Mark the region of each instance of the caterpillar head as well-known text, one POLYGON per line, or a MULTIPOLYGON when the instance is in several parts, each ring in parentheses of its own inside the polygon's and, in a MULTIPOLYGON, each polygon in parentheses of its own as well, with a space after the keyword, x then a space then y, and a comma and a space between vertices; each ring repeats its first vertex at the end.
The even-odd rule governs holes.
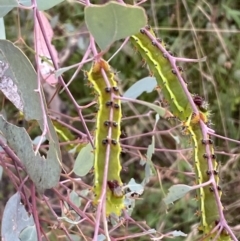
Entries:
POLYGON ((198 95, 193 95, 193 100, 196 105, 199 109, 201 111, 204 113, 206 113, 208 110, 208 104, 203 97, 202 97, 198 95))

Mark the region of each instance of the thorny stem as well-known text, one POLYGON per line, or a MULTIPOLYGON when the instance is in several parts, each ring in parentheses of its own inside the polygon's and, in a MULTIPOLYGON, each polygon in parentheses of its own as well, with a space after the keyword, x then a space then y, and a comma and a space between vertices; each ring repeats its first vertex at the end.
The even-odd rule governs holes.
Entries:
POLYGON ((31 186, 31 190, 32 206, 32 213, 34 218, 37 234, 38 240, 42 240, 41 235, 40 225, 37 211, 36 202, 35 184, 33 182, 31 186))

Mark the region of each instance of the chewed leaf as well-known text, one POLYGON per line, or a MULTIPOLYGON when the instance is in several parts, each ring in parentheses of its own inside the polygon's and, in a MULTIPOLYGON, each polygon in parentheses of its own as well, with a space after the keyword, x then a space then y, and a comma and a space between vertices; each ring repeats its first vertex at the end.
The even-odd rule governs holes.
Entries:
POLYGON ((36 156, 32 146, 32 142, 28 134, 24 128, 18 127, 9 123, 0 115, 0 129, 7 140, 10 147, 13 149, 24 165, 28 174, 32 180, 35 184, 39 191, 50 188, 54 187, 58 183, 61 169, 59 164, 60 160, 58 158, 58 148, 56 145, 51 139, 49 143, 50 144, 49 149, 47 153, 47 159, 41 157, 39 153, 36 156))
POLYGON ((46 141, 46 137, 41 138, 43 137, 40 136, 38 136, 33 139, 35 140, 32 140, 32 143, 37 146, 39 143, 40 141, 40 144, 44 143, 46 141))
POLYGON ((187 193, 192 190, 194 189, 190 186, 182 184, 176 184, 178 185, 174 185, 169 188, 169 192, 165 198, 163 199, 166 204, 167 205, 172 203, 177 200, 181 198, 187 193))
POLYGON ((157 85, 157 82, 155 78, 153 77, 147 77, 140 80, 135 83, 124 93, 123 97, 131 98, 135 99, 139 97, 143 92, 151 93, 157 85))
POLYGON ((9 67, 8 63, 6 63, 0 60, 0 89, 3 93, 16 107, 18 109, 21 111, 23 111, 23 101, 17 86, 13 81, 13 79, 5 74, 6 71, 9 67))
POLYGON ((142 185, 135 182, 134 178, 131 178, 131 179, 127 185, 125 186, 127 187, 131 190, 129 191, 136 193, 140 195, 143 193, 144 189, 144 187, 142 185))
POLYGON ((104 5, 91 5, 85 8, 85 20, 88 28, 90 32, 101 49, 103 50, 110 46, 114 41, 122 39, 132 35, 138 32, 140 28, 147 24, 147 18, 144 9, 140 7, 129 5, 125 5, 114 2, 110 2, 104 5), (133 21, 135 19, 138 21, 133 21))
POLYGON ((32 215, 29 216, 28 212, 25 209, 24 205, 22 205, 21 201, 21 197, 19 193, 16 193, 9 199, 6 205, 3 213, 2 222, 1 232, 2 236, 2 240, 9 241, 20 241, 18 237, 22 230, 26 228, 27 226, 31 226, 35 227, 34 221, 32 215))
MULTIPOLYGON (((59 179, 61 168, 60 169, 61 159, 60 150, 57 136, 51 121, 47 115, 47 119, 44 123, 42 105, 47 113, 46 103, 44 97, 41 101, 39 93, 35 91, 38 87, 37 80, 37 75, 30 61, 19 48, 9 41, 4 40, 0 40, 0 88, 3 92, 13 103, 19 110, 23 111, 24 117, 27 120, 37 120, 42 130, 47 126, 48 132, 46 137, 49 141, 50 146, 47 155, 47 161, 38 155, 36 157, 33 151, 31 141, 25 129, 16 127, 6 122, 1 116, 0 121, 0 128, 11 147, 17 154, 25 166, 29 175, 40 191, 46 188, 50 188, 56 185, 59 179), (23 138, 22 142, 21 134, 23 138)), ((41 89, 40 90, 43 97, 44 95, 41 89)))
MULTIPOLYGON (((0 40, 0 80, 4 80, 4 83, 8 85, 4 89, 4 95, 10 88, 14 89, 7 95, 13 95, 13 99, 14 98, 19 101, 19 104, 14 103, 17 108, 24 112, 24 116, 26 120, 31 120, 33 119, 38 120, 42 120, 42 112, 39 95, 35 90, 37 89, 37 75, 30 61, 19 48, 9 41, 5 40, 0 40)), ((0 81, 2 85, 4 84, 0 81)), ((9 96, 6 97, 9 98, 9 96)), ((9 100, 12 101, 12 99, 9 100)))
POLYGON ((126 193, 124 201, 124 205, 127 213, 131 216, 133 211, 134 210, 136 201, 135 198, 132 197, 132 192, 127 192, 129 193, 126 193))
POLYGON ((94 157, 93 153, 93 149, 90 142, 84 148, 82 148, 77 157, 75 161, 73 170, 76 175, 80 176, 84 176, 90 171, 93 166, 94 157))

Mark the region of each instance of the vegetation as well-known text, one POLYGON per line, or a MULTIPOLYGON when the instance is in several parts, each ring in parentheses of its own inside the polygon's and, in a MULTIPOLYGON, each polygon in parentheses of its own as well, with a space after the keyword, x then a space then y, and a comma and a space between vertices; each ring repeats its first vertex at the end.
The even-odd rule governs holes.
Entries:
POLYGON ((158 1, 115 1, 107 5, 105 1, 44 1, 33 0, 29 5, 5 2, 0 5, 1 26, 0 31, 0 87, 1 91, 0 142, 1 147, 0 158, 1 190, 0 195, 1 237, 5 240, 114 240, 235 240, 239 240, 239 187, 239 141, 240 137, 239 116, 240 53, 239 49, 240 5, 235 1, 201 1, 180 0, 158 1), (185 85, 187 92, 182 91, 185 85), (215 173, 214 180, 210 178, 215 173))

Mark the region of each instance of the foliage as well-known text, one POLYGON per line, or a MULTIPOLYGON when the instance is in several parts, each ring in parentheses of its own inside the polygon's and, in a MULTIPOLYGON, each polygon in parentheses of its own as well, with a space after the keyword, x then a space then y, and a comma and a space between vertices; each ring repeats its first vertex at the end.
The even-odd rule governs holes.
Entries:
MULTIPOLYGON (((221 202, 224 208, 216 227, 224 227, 220 240, 229 240, 229 233, 234 241, 239 239, 239 168, 239 79, 239 36, 240 18, 239 3, 230 0, 224 1, 124 1, 112 1, 67 1, 59 0, 7 1, 3 0, 0 5, 0 88, 2 92, 0 99, 1 106, 0 127, 0 153, 1 197, 3 201, 0 209, 1 223, 1 234, 4 240, 141 240, 198 240, 203 236, 198 231, 198 225, 205 200, 199 190, 209 190, 208 182, 195 176, 208 175, 193 168, 195 160, 201 160, 193 150, 193 144, 201 146, 200 131, 190 121, 184 120, 180 112, 179 119, 173 118, 183 102, 187 102, 187 117, 192 110, 187 98, 176 84, 171 85, 172 68, 161 55, 156 72, 151 71, 160 52, 142 40, 141 48, 127 40, 141 38, 139 31, 148 22, 154 29, 153 35, 161 37, 160 45, 173 54, 167 57, 174 60, 175 56, 184 56, 178 62, 181 68, 173 68, 174 72, 180 71, 190 93, 201 95, 210 113, 210 134, 214 140, 214 147, 218 162, 212 161, 218 168, 222 193, 221 202), (114 132, 114 116, 111 112, 114 101, 121 104, 121 131, 114 132), (104 81, 113 78, 118 81, 115 87, 111 81, 109 95, 105 88, 94 85, 93 72, 98 74, 98 80, 104 81), (106 209, 104 192, 114 212, 109 215, 106 209), (167 92, 156 78, 157 73, 167 84, 167 92), (114 211, 120 202, 124 207, 122 215, 114 211), (119 158, 112 160, 120 151, 122 169, 119 177, 119 158), (102 64, 98 67, 92 63, 105 63, 111 65, 111 70, 102 64), (106 135, 107 145, 102 147, 102 135, 106 135), (96 183, 96 176, 103 177, 103 183, 96 183), (109 144, 108 139, 111 134, 117 139, 109 144), (105 112, 107 97, 112 101, 105 112), (168 107, 171 97, 177 99, 168 107), (98 124, 107 121, 107 128, 98 124), (119 96, 113 91, 118 86, 119 96), (199 60, 186 62, 186 58, 199 60), (206 61, 198 61, 206 56, 206 61), (98 168, 96 160, 102 164, 98 168), (109 170, 105 169, 110 161, 109 170), (161 70, 160 62, 165 67, 161 70), (100 191, 95 198, 96 190, 100 191), (145 53, 149 48, 151 53, 145 53), (112 153, 113 148, 119 148, 112 153)), ((178 75, 173 81, 180 80, 178 75)), ((221 194, 216 194, 216 200, 221 194)))

